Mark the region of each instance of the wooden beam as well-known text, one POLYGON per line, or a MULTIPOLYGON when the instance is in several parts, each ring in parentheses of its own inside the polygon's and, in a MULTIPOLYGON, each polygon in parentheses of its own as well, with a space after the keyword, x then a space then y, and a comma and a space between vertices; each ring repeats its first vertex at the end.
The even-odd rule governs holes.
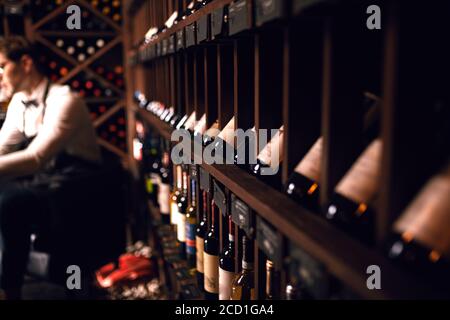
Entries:
POLYGON ((101 116, 94 121, 94 127, 98 127, 111 117, 113 115, 119 111, 125 106, 125 102, 124 100, 120 100, 112 107, 101 116))

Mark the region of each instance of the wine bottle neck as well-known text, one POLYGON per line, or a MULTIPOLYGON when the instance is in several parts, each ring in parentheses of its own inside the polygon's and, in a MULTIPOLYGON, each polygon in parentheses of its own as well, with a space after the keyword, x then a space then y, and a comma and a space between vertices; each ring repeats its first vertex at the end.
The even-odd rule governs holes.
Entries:
POLYGON ((182 173, 182 191, 183 195, 187 196, 188 194, 188 182, 187 173, 188 172, 184 171, 182 173))
POLYGON ((211 226, 210 226, 213 230, 216 226, 216 219, 215 214, 216 216, 216 211, 215 207, 216 208, 214 200, 212 200, 211 205, 211 226))
POLYGON ((206 191, 203 191, 202 196, 203 204, 202 217, 201 217, 204 222, 207 223, 207 196, 206 191))
POLYGON ((190 202, 192 207, 195 207, 196 205, 196 180, 191 178, 190 191, 190 202))
POLYGON ((232 247, 230 246, 234 245, 234 224, 232 220, 232 216, 230 214, 228 218, 229 219, 228 224, 229 222, 228 227, 229 227, 228 234, 229 246, 232 247))
POLYGON ((253 268, 253 248, 251 240, 244 236, 242 241, 243 249, 242 269, 247 270, 252 270, 253 268))
POLYGON ((176 167, 176 181, 177 185, 176 186, 178 190, 181 190, 182 188, 182 172, 181 167, 182 166, 178 165, 176 167))

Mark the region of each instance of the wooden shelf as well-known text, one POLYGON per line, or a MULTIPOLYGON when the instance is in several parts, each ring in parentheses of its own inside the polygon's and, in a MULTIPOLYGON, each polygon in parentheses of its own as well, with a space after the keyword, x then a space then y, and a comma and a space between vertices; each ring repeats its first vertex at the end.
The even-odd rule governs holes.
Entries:
MULTIPOLYGON (((282 234, 323 264, 329 272, 342 281, 363 298, 374 299, 406 299, 438 297, 431 286, 418 280, 416 276, 394 265, 378 252, 365 246, 336 228, 326 221, 297 204, 286 195, 272 188, 253 176, 234 165, 209 165, 202 162, 201 166, 233 193, 253 209, 259 215, 276 227, 282 234), (382 290, 368 290, 366 283, 368 277, 366 270, 369 265, 378 265, 382 271, 382 290)), ((163 137, 169 139, 173 129, 166 123, 146 110, 138 109, 139 115, 163 137)))

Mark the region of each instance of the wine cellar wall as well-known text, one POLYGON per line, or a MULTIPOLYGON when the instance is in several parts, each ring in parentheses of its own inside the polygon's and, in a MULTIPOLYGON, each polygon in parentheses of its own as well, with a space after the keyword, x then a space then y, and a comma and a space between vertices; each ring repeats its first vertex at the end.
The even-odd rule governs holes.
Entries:
POLYGON ((449 11, 446 4, 419 10, 426 22, 418 26, 413 22, 419 11, 398 1, 290 1, 274 0, 152 1, 130 1, 125 16, 125 32, 130 35, 126 58, 129 65, 128 102, 134 113, 134 160, 145 183, 153 225, 152 241, 160 247, 166 283, 173 289, 173 296, 189 299, 282 299, 423 298, 448 296, 448 234, 449 222, 448 189, 449 101, 444 78, 448 68, 447 49, 439 39, 447 34, 443 22, 449 11), (256 162, 250 165, 238 154, 239 142, 232 135, 237 128, 251 133, 264 129, 276 130, 255 154, 256 162), (171 133, 177 129, 185 129, 204 152, 188 154, 189 163, 173 163, 171 133), (231 145, 233 164, 208 164, 201 158, 212 145, 218 158, 231 145), (369 28, 370 5, 381 11, 380 28, 369 28), (368 279, 375 269, 381 272, 382 283, 370 285, 368 279), (279 170, 273 175, 260 174, 265 170, 274 168, 278 162, 279 170), (279 153, 269 153, 270 145, 279 148, 279 153))
MULTIPOLYGON (((449 88, 450 48, 444 40, 449 38, 450 3, 445 0, 419 6, 396 0, 24 0, 0 2, 0 32, 4 37, 23 35, 36 45, 47 74, 54 83, 67 84, 86 101, 103 153, 120 159, 126 172, 128 242, 143 241, 134 248, 146 252, 144 268, 156 261, 151 271, 165 290, 159 297, 186 300, 323 300, 358 299, 421 299, 450 298, 450 92, 449 88), (81 30, 68 28, 71 7, 80 8, 81 30)), ((1 104, 0 122, 4 119, 7 105, 1 104)))

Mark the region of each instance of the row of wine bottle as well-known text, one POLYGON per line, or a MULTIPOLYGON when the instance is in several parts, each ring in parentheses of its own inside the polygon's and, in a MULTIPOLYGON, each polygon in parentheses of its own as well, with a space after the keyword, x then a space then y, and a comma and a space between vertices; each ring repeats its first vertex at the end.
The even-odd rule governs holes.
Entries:
MULTIPOLYGON (((154 137, 145 140, 142 123, 137 123, 138 138, 142 143, 142 157, 138 157, 143 163, 146 190, 150 200, 157 204, 160 210, 162 224, 173 225, 176 231, 177 248, 181 258, 186 260, 192 275, 196 274, 198 285, 203 291, 206 299, 217 300, 248 300, 255 299, 254 258, 254 240, 243 234, 239 244, 242 254, 241 271, 237 273, 235 261, 237 256, 235 252, 235 240, 236 228, 230 213, 224 219, 219 207, 212 198, 212 193, 201 189, 199 185, 199 177, 196 165, 170 165, 168 142, 154 137), (226 223, 227 237, 223 241, 222 251, 220 250, 219 219, 226 223), (162 159, 159 155, 158 145, 162 145, 162 159)), ((266 260, 266 299, 279 299, 281 295, 279 274, 272 261, 266 260)), ((298 291, 293 284, 289 284, 287 299, 294 299, 298 291)))
POLYGON ((58 38, 54 40, 55 46, 61 50, 65 52, 70 56, 76 58, 78 62, 84 62, 88 58, 93 55, 99 50, 104 47, 106 43, 104 39, 100 38, 64 38, 58 38))
MULTIPOLYGON (((72 68, 68 63, 59 58, 55 57, 50 54, 44 54, 38 59, 44 67, 45 67, 50 79, 55 82, 68 75, 72 68)), ((124 69, 122 65, 118 64, 111 66, 95 63, 95 65, 91 66, 91 70, 118 88, 123 89, 125 85, 123 74, 124 74, 124 69)), ((79 77, 71 81, 74 83, 69 83, 73 88, 79 90, 82 86, 86 90, 91 90, 93 85, 86 83, 84 79, 80 79, 84 77, 79 77)), ((86 92, 86 96, 91 95, 97 97, 102 96, 104 93, 94 92, 86 92)), ((109 96, 113 93, 109 90, 103 95, 109 96)))
MULTIPOLYGON (((322 138, 318 137, 316 141, 297 166, 286 184, 282 187, 279 173, 272 176, 261 176, 261 169, 283 163, 283 126, 256 155, 257 163, 249 165, 234 152, 235 164, 274 186, 283 188, 286 194, 314 213, 319 214, 350 235, 369 245, 374 242, 374 219, 375 215, 374 204, 379 192, 379 180, 382 144, 379 132, 380 99, 373 94, 365 93, 365 102, 363 106, 365 114, 363 127, 364 137, 364 147, 354 163, 338 183, 328 204, 323 209, 319 204, 319 197, 322 150, 322 138), (273 148, 278 148, 279 152, 270 153, 273 148), (275 154, 279 159, 272 159, 275 154)), ((441 279, 449 279, 448 268, 448 257, 450 253, 448 230, 450 218, 449 201, 448 196, 450 173, 447 166, 440 171, 422 189, 393 226, 392 237, 387 240, 387 256, 416 270, 432 270, 434 274, 439 274, 441 279)), ((162 103, 148 102, 142 94, 136 93, 136 98, 140 106, 151 112, 174 127, 188 129, 193 135, 202 134, 204 147, 214 142, 217 151, 227 144, 233 144, 234 118, 220 131, 216 130, 218 126, 217 121, 210 129, 206 128, 204 114, 195 121, 195 114, 181 116, 176 114, 173 108, 166 108, 162 103)), ((183 188, 181 179, 177 187, 183 188)))

